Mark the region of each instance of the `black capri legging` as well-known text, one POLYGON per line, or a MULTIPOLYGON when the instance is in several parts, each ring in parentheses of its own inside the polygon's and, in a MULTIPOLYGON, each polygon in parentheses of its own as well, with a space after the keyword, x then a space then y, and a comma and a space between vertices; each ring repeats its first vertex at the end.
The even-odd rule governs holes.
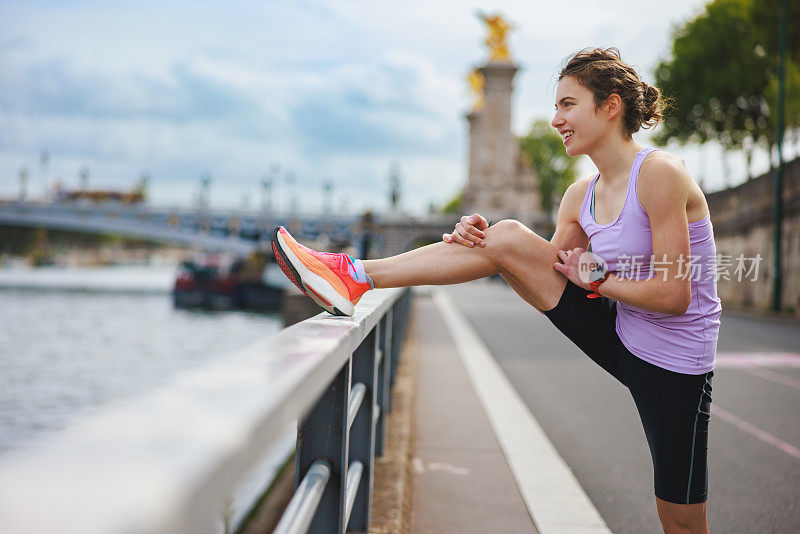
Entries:
POLYGON ((556 307, 544 313, 552 323, 594 361, 628 388, 636 405, 648 441, 654 468, 654 485, 656 497, 671 503, 690 504, 706 502, 708 493, 707 450, 713 371, 699 375, 683 374, 667 370, 647 362, 631 353, 620 340, 615 328, 616 306, 614 301, 605 297, 592 299, 585 297, 589 292, 568 281, 564 291, 556 307))

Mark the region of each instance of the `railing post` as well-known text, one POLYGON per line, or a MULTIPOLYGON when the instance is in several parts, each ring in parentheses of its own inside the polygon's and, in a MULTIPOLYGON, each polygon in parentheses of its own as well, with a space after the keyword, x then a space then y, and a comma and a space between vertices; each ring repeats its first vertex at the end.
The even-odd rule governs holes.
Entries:
POLYGON ((384 317, 385 325, 385 336, 383 340, 383 355, 385 379, 382 412, 382 416, 391 412, 391 387, 393 383, 392 370, 393 335, 394 313, 394 305, 388 311, 384 317))
POLYGON ((296 453, 296 489, 311 466, 316 460, 322 458, 328 460, 332 470, 330 481, 326 487, 315 515, 308 532, 316 534, 341 534, 345 529, 346 483, 349 447, 349 438, 347 430, 348 409, 351 385, 351 372, 352 358, 350 358, 337 375, 303 421, 299 424, 296 453))
POLYGON ((391 340, 390 361, 390 384, 392 388, 395 383, 398 362, 400 342, 402 338, 400 326, 403 319, 402 298, 393 304, 391 318, 391 340))
POLYGON ((388 408, 386 398, 389 393, 388 380, 387 354, 385 341, 387 333, 387 323, 385 315, 379 322, 376 328, 376 357, 379 361, 376 370, 377 374, 376 379, 376 398, 377 408, 379 411, 375 431, 375 456, 383 456, 384 452, 384 446, 388 408))
POLYGON ((409 290, 405 292, 402 298, 404 308, 403 323, 403 335, 404 337, 407 328, 410 314, 411 298, 411 291, 409 290))
POLYGON ((371 511, 375 448, 375 425, 377 421, 372 418, 378 408, 377 401, 378 367, 376 363, 376 342, 378 326, 376 326, 358 347, 353 356, 352 382, 356 384, 363 383, 367 389, 364 399, 350 429, 350 459, 348 463, 361 462, 363 470, 348 524, 349 530, 368 531, 371 515, 371 511))

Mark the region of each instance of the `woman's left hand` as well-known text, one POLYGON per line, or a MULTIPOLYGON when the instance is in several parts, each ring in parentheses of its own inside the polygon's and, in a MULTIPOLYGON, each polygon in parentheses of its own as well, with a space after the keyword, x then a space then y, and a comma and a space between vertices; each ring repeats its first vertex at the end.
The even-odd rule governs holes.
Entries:
POLYGON ((579 275, 580 256, 587 251, 579 247, 571 250, 559 250, 557 254, 562 263, 554 262, 554 268, 572 282, 576 285, 585 289, 591 290, 588 282, 582 281, 579 275))

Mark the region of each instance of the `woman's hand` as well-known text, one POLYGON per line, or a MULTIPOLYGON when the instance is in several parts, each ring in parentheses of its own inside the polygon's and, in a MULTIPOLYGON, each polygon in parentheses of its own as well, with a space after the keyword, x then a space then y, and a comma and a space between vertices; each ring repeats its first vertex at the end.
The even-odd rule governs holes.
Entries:
POLYGON ((454 231, 450 234, 445 233, 442 237, 444 242, 451 243, 456 243, 470 247, 477 245, 482 247, 485 246, 485 233, 483 232, 489 225, 484 217, 477 213, 470 216, 462 216, 461 220, 456 224, 454 231))
POLYGON ((562 263, 558 262, 554 263, 554 268, 576 285, 585 289, 591 290, 588 281, 584 282, 579 276, 581 256, 586 250, 579 247, 571 250, 559 250, 557 254, 562 263))

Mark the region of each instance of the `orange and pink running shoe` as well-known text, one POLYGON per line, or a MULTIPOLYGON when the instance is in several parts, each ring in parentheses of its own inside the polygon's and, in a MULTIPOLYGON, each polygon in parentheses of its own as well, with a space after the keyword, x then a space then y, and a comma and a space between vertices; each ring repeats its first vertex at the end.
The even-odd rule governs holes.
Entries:
POLYGON ((274 254, 278 264, 289 279, 303 292, 329 313, 341 316, 353 316, 354 306, 365 292, 373 287, 366 275, 359 276, 354 265, 355 260, 346 254, 319 252, 299 244, 283 226, 274 229, 271 240, 274 254))

